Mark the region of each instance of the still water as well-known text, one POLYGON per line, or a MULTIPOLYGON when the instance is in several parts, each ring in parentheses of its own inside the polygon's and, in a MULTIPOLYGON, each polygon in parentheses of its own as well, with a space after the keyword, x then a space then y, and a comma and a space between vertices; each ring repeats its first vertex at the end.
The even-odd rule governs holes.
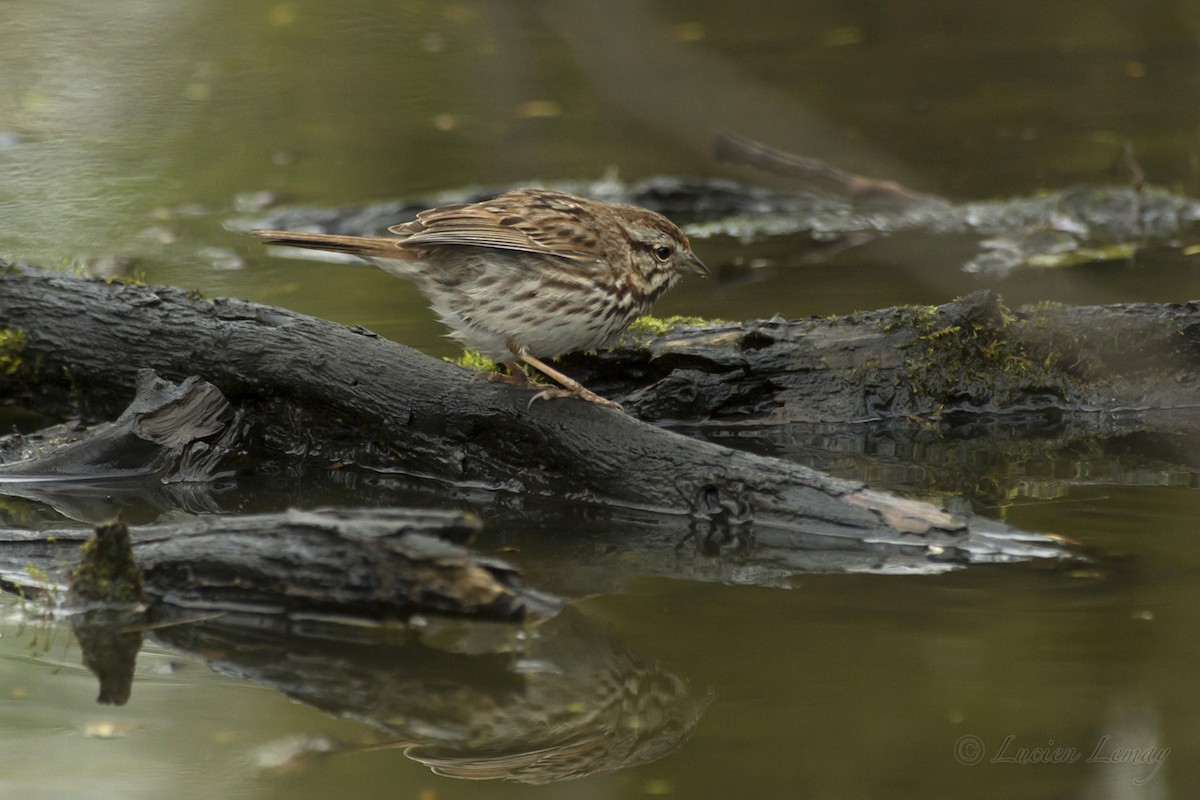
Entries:
MULTIPOLYGON (((714 161, 711 135, 723 129, 962 202, 1129 180, 1126 144, 1149 182, 1194 196, 1200 186, 1200 3, 1075 0, 1059 3, 867 2, 433 2, 279 3, 9 0, 0 7, 0 253, 36 264, 115 273, 278 305, 373 330, 441 357, 455 354, 414 289, 375 270, 272 258, 229 224, 274 203, 324 206, 421 196, 467 187, 692 175, 784 187, 785 181, 714 161)), ((822 575, 799 578, 791 591, 643 578, 594 596, 584 580, 576 609, 601 630, 707 699, 690 741, 664 759, 547 787, 443 778, 399 750, 352 749, 306 760, 278 757, 295 740, 369 741, 369 729, 152 640, 140 656, 130 703, 103 708, 68 629, 13 597, 0 604, 0 794, 26 798, 607 797, 1002 797, 1158 798, 1191 796, 1200 744, 1200 691, 1196 686, 1200 504, 1191 458, 1116 446, 1082 468, 1104 443, 1080 443, 1073 457, 1033 440, 1002 459, 981 459, 951 482, 930 459, 940 443, 841 457, 793 455, 897 491, 965 503, 1021 527, 1067 534, 1103 555, 1086 573, 1012 564, 923 577, 822 575)), ((1008 302, 1182 301, 1200 296, 1200 268, 1166 242, 1132 259, 988 276, 963 272, 976 241, 912 233, 832 246, 803 235, 745 240, 720 235, 695 242, 716 279, 684 283, 657 310, 733 319, 842 313, 900 303, 937 303, 978 288, 996 288, 1008 302)), ((298 498, 254 492, 255 508, 339 502, 337 493, 298 498)), ((556 577, 570 586, 573 565, 562 563, 556 577)))

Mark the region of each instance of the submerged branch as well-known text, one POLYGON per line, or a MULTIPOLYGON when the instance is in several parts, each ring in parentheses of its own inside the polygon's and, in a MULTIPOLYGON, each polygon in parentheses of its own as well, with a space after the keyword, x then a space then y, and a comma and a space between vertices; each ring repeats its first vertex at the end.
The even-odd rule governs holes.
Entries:
POLYGON ((784 152, 753 140, 722 132, 716 135, 714 142, 714 154, 718 161, 749 165, 777 175, 796 179, 803 185, 824 192, 846 197, 858 203, 882 202, 920 204, 946 204, 942 199, 913 191, 895 182, 871 178, 847 172, 821 160, 784 152))

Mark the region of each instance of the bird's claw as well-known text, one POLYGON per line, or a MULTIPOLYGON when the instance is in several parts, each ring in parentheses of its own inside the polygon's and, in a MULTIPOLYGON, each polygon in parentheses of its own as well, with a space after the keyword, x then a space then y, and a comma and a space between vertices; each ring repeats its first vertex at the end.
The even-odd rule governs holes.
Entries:
POLYGON ((534 401, 558 398, 578 398, 600 406, 610 408, 617 411, 624 411, 620 404, 602 397, 583 387, 579 387, 579 391, 553 386, 546 386, 533 396, 528 403, 527 408, 532 406, 534 401))

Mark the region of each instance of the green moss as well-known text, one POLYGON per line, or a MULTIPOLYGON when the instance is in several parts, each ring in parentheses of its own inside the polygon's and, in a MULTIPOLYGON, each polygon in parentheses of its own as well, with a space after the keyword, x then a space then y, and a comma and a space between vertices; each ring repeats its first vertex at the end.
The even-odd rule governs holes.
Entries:
MULTIPOLYGON (((503 374, 510 372, 504 365, 499 364, 476 351, 468 349, 456 359, 446 358, 444 360, 480 374, 495 373, 503 374)), ((538 371, 526 368, 526 374, 533 383, 542 383, 546 380, 538 371)))
POLYGON ((23 354, 27 345, 27 336, 23 330, 12 328, 0 328, 0 375, 14 375, 23 363, 23 354))
POLYGON ((703 317, 677 315, 665 318, 660 318, 649 315, 645 315, 634 320, 626 330, 627 334, 637 337, 660 336, 665 334, 678 327, 706 327, 725 323, 725 320, 701 318, 703 317))
POLYGON ((146 286, 144 269, 127 275, 112 275, 104 277, 104 281, 109 284, 118 284, 136 286, 146 286))
POLYGON ((498 370, 499 366, 496 362, 484 356, 476 351, 468 349, 463 352, 463 354, 456 359, 445 359, 449 362, 473 371, 486 372, 494 372, 498 370))
POLYGON ((998 299, 974 306, 963 301, 956 307, 920 306, 899 307, 883 325, 884 331, 904 337, 897 345, 904 356, 898 379, 901 387, 909 392, 908 402, 919 414, 937 417, 948 407, 982 409, 1007 405, 1030 393, 1050 394, 1065 399, 1068 391, 1057 353, 1048 347, 1032 346, 1009 335, 1009 329, 1015 318, 998 299))
POLYGON ((95 602, 110 604, 133 604, 145 602, 142 573, 133 556, 132 545, 126 525, 118 520, 107 525, 101 525, 81 548, 79 564, 71 572, 69 578, 72 599, 76 601, 95 602))
POLYGON ((1064 252, 1034 254, 1027 257, 1025 263, 1029 266, 1039 268, 1058 268, 1109 261, 1127 261, 1135 257, 1138 245, 1131 243, 1119 243, 1105 246, 1089 248, 1082 247, 1064 252))
POLYGON ((43 568, 31 563, 26 565, 24 570, 30 577, 34 581, 40 585, 45 586, 50 586, 50 576, 43 568))
POLYGON ((728 324, 728 322, 720 319, 678 315, 662 318, 645 315, 634 320, 618 339, 616 346, 624 348, 643 348, 648 346, 650 340, 666 335, 680 328, 704 328, 728 324))
MULTIPOLYGON (((723 324, 727 324, 725 320, 678 315, 662 318, 645 315, 635 320, 621 336, 619 344, 623 346, 643 346, 648 339, 666 334, 679 327, 699 328, 723 324)), ((470 370, 482 372, 496 372, 502 368, 497 363, 474 350, 465 350, 459 358, 445 360, 470 370)), ((536 381, 540 378, 535 371, 530 371, 530 377, 536 381)), ((589 350, 584 353, 594 355, 596 351, 589 350)))

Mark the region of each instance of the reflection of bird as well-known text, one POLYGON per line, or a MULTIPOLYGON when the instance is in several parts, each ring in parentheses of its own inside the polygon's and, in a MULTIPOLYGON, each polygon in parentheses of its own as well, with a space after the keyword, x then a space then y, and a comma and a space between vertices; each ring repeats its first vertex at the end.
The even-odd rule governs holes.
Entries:
POLYGON ((692 251, 685 233, 663 216, 642 208, 587 199, 556 191, 529 188, 510 191, 489 201, 427 210, 410 222, 389 228, 396 237, 363 237, 268 230, 252 232, 267 243, 349 253, 369 260, 393 275, 415 281, 455 340, 508 367, 515 383, 528 384, 530 379, 518 362, 522 360, 560 383, 564 389, 543 388, 536 397, 576 396, 605 406, 618 407, 543 363, 540 359, 608 345, 687 271, 708 273, 692 251))
POLYGON ((635 652, 570 605, 559 614, 535 626, 511 626, 429 617, 421 628, 398 639, 392 629, 317 627, 304 636, 292 630, 272 638, 261 629, 242 627, 219 618, 157 629, 154 636, 180 650, 203 653, 212 668, 259 682, 336 717, 361 721, 383 734, 380 741, 335 744, 321 737, 280 742, 259 752, 260 762, 276 769, 299 769, 307 759, 371 750, 399 750, 440 774, 467 779, 503 779, 539 784, 624 769, 660 759, 684 744, 693 732, 712 697, 692 692, 685 681, 635 652))
MULTIPOLYGON (((443 776, 473 780, 508 779, 537 785, 628 768, 660 759, 679 747, 691 734, 710 697, 690 698, 686 684, 674 675, 660 671, 657 665, 643 665, 645 672, 588 676, 592 682, 578 675, 579 699, 566 705, 540 707, 535 704, 510 706, 497 728, 512 728, 513 738, 484 738, 460 747, 422 743, 404 746, 405 754, 443 776)), ((557 675, 554 680, 574 685, 571 676, 557 675)))
MULTIPOLYGON (((433 657, 441 666, 428 679, 375 686, 369 715, 392 739, 364 749, 398 749, 442 775, 472 780, 499 779, 541 784, 619 770, 655 761, 681 746, 690 736, 711 699, 708 694, 694 695, 684 680, 666 671, 655 661, 634 653, 585 615, 570 607, 532 631, 519 661, 476 655, 457 678, 445 654, 433 657)), ((408 669, 422 651, 408 648, 408 669)))

